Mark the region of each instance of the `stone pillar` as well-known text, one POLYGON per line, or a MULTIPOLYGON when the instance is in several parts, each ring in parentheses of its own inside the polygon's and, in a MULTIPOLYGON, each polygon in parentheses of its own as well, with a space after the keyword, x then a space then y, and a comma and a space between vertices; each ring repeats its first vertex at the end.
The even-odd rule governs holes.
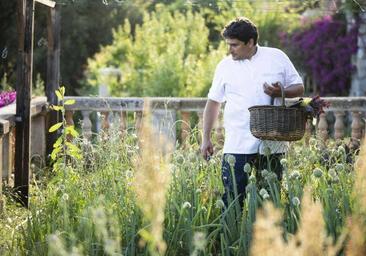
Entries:
POLYGON ((82 131, 84 139, 88 140, 90 141, 92 134, 92 124, 90 118, 91 111, 82 111, 83 120, 82 123, 82 131))
POLYGON ((352 128, 351 138, 355 140, 360 141, 362 136, 362 128, 361 113, 357 111, 353 111, 352 114, 352 119, 351 130, 352 128))
POLYGON ((336 121, 335 119, 334 130, 334 137, 336 140, 343 139, 344 135, 344 131, 345 129, 344 124, 344 120, 345 112, 343 111, 336 111, 335 113, 336 121))
POLYGON ((128 124, 128 118, 127 113, 126 111, 122 111, 118 114, 120 114, 120 130, 123 136, 127 134, 128 124))
POLYGON ((326 113, 323 113, 319 115, 318 132, 318 136, 324 141, 326 141, 328 138, 329 137, 328 132, 328 126, 326 118, 326 113))
POLYGON ((364 12, 359 12, 359 16, 360 22, 358 33, 358 39, 357 46, 358 48, 356 56, 356 72, 352 78, 352 83, 351 87, 350 96, 365 96, 366 94, 366 13, 364 12))
MULTIPOLYGON (((120 80, 122 75, 120 69, 113 67, 104 67, 106 68, 101 68, 99 71, 99 77, 100 77, 99 81, 100 83, 98 89, 98 93, 99 97, 109 97, 110 95, 109 85, 112 79, 113 80, 120 80)), ((101 128, 102 128, 101 122, 100 120, 96 119, 96 127, 98 133, 101 128)), ((105 115, 105 118, 108 118, 108 114, 104 113, 100 113, 105 115)), ((103 122, 102 123, 106 121, 102 121, 103 122)))
POLYGON ((306 121, 305 132, 305 136, 304 134, 306 146, 307 145, 309 144, 309 141, 312 135, 312 129, 313 125, 312 123, 312 119, 308 118, 306 121))

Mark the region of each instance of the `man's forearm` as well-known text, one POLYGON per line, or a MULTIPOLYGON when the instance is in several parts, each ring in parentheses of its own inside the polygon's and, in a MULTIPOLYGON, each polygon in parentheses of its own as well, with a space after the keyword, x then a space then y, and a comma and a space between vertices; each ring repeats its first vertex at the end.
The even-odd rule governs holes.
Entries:
POLYGON ((304 91, 304 86, 301 84, 295 84, 290 86, 285 89, 285 96, 286 98, 290 98, 299 97, 303 95, 304 91))
POLYGON ((210 138, 211 131, 216 120, 218 116, 220 107, 220 103, 210 100, 208 100, 206 104, 206 105, 203 116, 203 137, 205 140, 209 140, 210 138))

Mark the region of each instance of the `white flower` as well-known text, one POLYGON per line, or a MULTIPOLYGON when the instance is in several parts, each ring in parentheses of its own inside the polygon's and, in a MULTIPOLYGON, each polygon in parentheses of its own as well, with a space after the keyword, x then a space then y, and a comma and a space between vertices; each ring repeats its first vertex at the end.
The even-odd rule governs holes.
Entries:
POLYGON ((215 207, 218 208, 224 208, 225 206, 224 202, 220 199, 215 202, 215 207))
POLYGON ((262 188, 259 192, 259 194, 263 197, 264 194, 268 194, 268 193, 266 189, 262 188))
POLYGON ((131 170, 127 170, 125 173, 127 178, 132 178, 133 176, 133 172, 131 170))
POLYGON ((261 176, 265 178, 266 177, 267 177, 269 173, 267 169, 263 169, 261 172, 261 176))
POLYGON ((182 208, 184 209, 189 208, 187 209, 191 208, 191 204, 187 201, 183 203, 182 208))
POLYGON ((329 169, 328 174, 333 178, 337 176, 337 174, 335 170, 333 169, 329 169))
POLYGON ((296 170, 294 171, 290 174, 290 179, 297 179, 301 177, 301 175, 299 171, 296 170))
POLYGON ((230 154, 227 154, 226 156, 226 160, 229 164, 230 166, 234 166, 236 162, 236 160, 234 156, 230 154))
POLYGON ((193 239, 193 243, 196 250, 204 251, 206 246, 206 235, 202 232, 196 232, 194 235, 193 239))
POLYGON ((280 160, 280 164, 284 167, 287 167, 287 159, 284 158, 280 160))
POLYGON ((334 183, 338 183, 340 181, 338 175, 337 175, 333 177, 332 178, 332 182, 334 183))
POLYGON ((298 197, 293 197, 291 201, 292 201, 292 204, 296 207, 300 205, 300 201, 298 197))
POLYGON ((271 198, 270 197, 268 193, 267 193, 262 196, 264 200, 271 198))
POLYGON ((62 200, 64 201, 68 201, 69 197, 70 196, 66 193, 65 192, 62 196, 62 200))
POLYGON ((346 154, 345 148, 343 146, 339 146, 337 150, 339 154, 346 154))
POLYGON ((251 172, 251 167, 249 163, 246 163, 244 166, 244 172, 249 173, 251 172))

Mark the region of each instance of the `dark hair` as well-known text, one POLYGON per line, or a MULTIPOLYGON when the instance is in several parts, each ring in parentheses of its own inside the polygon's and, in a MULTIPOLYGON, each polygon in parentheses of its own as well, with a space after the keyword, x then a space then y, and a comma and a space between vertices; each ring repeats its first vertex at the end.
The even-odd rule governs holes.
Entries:
POLYGON ((245 44, 248 43, 251 38, 254 40, 254 44, 257 44, 258 37, 258 33, 256 25, 253 22, 246 18, 242 17, 238 17, 227 25, 225 27, 222 33, 223 38, 237 39, 245 43, 245 44))

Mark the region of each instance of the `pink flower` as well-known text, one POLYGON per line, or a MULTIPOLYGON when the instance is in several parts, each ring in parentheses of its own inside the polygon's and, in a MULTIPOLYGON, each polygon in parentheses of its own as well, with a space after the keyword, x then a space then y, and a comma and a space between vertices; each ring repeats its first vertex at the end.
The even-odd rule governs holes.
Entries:
POLYGON ((0 108, 12 103, 13 102, 15 101, 16 97, 16 93, 15 91, 12 91, 8 92, 1 92, 0 95, 0 108))

